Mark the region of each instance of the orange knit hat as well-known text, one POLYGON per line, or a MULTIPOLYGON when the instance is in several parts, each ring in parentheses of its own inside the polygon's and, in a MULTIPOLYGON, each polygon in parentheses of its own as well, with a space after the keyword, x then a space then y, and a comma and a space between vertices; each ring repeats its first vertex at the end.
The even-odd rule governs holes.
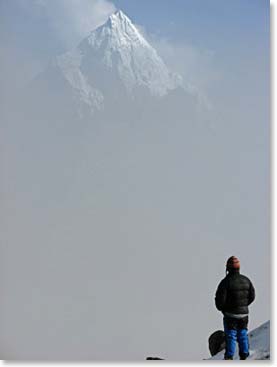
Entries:
POLYGON ((231 256, 227 261, 226 266, 226 270, 229 270, 227 271, 234 269, 240 269, 240 262, 238 258, 234 256, 231 256))

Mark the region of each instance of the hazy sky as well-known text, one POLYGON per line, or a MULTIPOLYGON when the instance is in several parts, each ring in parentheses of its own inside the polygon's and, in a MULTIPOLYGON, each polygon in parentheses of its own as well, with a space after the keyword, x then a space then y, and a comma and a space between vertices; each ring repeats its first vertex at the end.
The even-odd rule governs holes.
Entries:
POLYGON ((169 360, 200 360, 208 356, 207 338, 212 332, 222 327, 222 318, 213 305, 215 290, 224 273, 226 259, 233 254, 240 258, 243 272, 252 279, 257 291, 257 299, 251 307, 250 328, 254 328, 270 318, 270 173, 269 56, 269 1, 255 0, 226 1, 216 0, 126 1, 78 0, 0 0, 0 91, 1 101, 9 106, 17 89, 22 87, 55 56, 76 45, 88 32, 104 22, 110 13, 119 8, 126 13, 155 47, 170 67, 181 74, 207 96, 212 106, 212 124, 197 131, 198 135, 190 139, 190 130, 184 125, 177 134, 170 125, 159 128, 158 122, 133 129, 113 126, 84 134, 84 128, 77 125, 58 130, 54 138, 50 125, 41 131, 29 129, 28 121, 17 121, 10 127, 1 119, 1 171, 4 176, 0 187, 3 205, 1 211, 1 276, 0 351, 5 358, 50 358, 126 360, 142 360, 149 355, 158 355, 169 360))

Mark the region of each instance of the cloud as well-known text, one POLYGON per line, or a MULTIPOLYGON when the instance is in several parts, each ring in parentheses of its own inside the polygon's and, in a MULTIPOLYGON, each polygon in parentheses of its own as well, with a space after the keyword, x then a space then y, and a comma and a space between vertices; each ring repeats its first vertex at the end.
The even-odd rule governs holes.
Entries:
POLYGON ((3 0, 0 17, 0 41, 3 56, 0 61, 0 77, 1 81, 0 94, 9 95, 13 93, 15 88, 20 88, 25 85, 39 72, 44 69, 53 57, 74 47, 91 31, 106 21, 109 15, 116 10, 114 4, 108 0, 15 0, 12 2, 7 0, 3 0))
POLYGON ((27 2, 23 0, 20 0, 22 6, 34 16, 39 16, 48 22, 50 27, 53 29, 57 37, 64 43, 65 47, 72 47, 77 43, 92 30, 105 22, 109 15, 116 10, 115 6, 110 0, 57 0, 53 1, 39 0, 34 0, 27 2))
POLYGON ((168 39, 150 35, 150 43, 155 47, 159 54, 164 60, 170 69, 182 75, 184 79, 189 83, 196 86, 200 91, 207 93, 213 83, 221 77, 221 73, 217 70, 216 61, 216 54, 213 50, 203 49, 190 44, 185 41, 181 42, 175 42, 168 39))
POLYGON ((135 25, 148 42, 155 48, 160 56, 167 65, 169 69, 181 75, 189 85, 193 86, 203 94, 208 96, 214 82, 222 78, 222 74, 218 69, 216 52, 213 50, 201 48, 191 44, 185 40, 179 41, 173 40, 155 33, 149 33, 145 27, 139 24, 135 24, 135 25))

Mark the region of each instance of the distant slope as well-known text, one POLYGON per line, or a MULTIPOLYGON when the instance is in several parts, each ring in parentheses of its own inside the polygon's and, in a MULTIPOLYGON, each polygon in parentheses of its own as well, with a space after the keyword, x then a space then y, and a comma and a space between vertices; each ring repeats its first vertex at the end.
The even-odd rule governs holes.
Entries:
MULTIPOLYGON (((250 353, 249 360, 270 360, 270 321, 267 321, 259 327, 250 332, 249 333, 250 353)), ((224 350, 215 356, 209 359, 214 360, 222 360, 224 357, 224 350)), ((234 359, 239 359, 237 352, 234 359)))

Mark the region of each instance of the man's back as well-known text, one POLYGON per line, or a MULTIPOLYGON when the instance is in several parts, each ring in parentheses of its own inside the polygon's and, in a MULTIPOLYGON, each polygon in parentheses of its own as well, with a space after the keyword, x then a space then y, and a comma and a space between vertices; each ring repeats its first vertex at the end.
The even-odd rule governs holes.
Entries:
POLYGON ((224 312, 228 312, 234 314, 249 314, 248 305, 252 303, 255 297, 255 293, 254 288, 251 281, 245 276, 241 274, 237 271, 233 272, 229 272, 225 278, 221 281, 218 287, 216 294, 216 306, 220 311, 224 312))

